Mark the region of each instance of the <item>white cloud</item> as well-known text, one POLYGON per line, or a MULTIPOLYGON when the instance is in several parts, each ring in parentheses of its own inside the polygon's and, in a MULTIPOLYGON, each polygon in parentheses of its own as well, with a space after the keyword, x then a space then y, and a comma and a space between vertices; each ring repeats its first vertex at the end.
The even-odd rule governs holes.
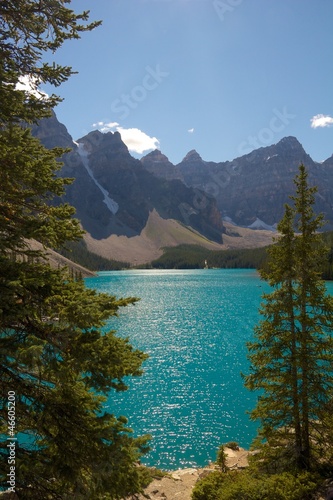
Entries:
POLYGON ((28 93, 33 95, 39 99, 49 98, 48 94, 41 90, 39 88, 40 81, 35 77, 32 77, 28 75, 19 78, 19 82, 15 85, 17 90, 22 90, 28 93))
POLYGON ((328 115, 319 114, 314 116, 311 119, 311 127, 314 128, 323 127, 327 127, 333 125, 333 117, 332 117, 328 115))
POLYGON ((106 123, 102 121, 98 121, 100 122, 95 123, 92 125, 93 127, 99 129, 101 132, 105 133, 107 132, 116 130, 119 125, 117 122, 112 122, 106 123))
POLYGON ((189 133, 193 133, 194 132, 194 128, 192 128, 188 130, 189 133))
POLYGON ((146 151, 158 148, 160 147, 159 140, 155 137, 151 137, 139 129, 137 128, 129 128, 127 129, 122 127, 116 122, 98 122, 93 124, 93 127, 99 129, 102 133, 118 131, 120 134, 123 141, 126 145, 130 151, 140 154, 144 153, 146 151))
POLYGON ((140 130, 136 128, 124 129, 121 127, 117 127, 118 132, 121 134, 122 139, 129 149, 131 151, 141 154, 145 151, 158 148, 159 146, 159 142, 157 138, 149 136, 140 130))

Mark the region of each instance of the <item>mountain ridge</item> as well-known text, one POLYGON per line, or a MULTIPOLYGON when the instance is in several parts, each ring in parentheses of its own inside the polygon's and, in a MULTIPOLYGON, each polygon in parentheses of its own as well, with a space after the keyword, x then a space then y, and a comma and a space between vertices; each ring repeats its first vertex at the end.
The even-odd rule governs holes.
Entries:
MULTIPOLYGON (((261 221, 264 227, 274 227, 282 217, 285 203, 289 202, 289 196, 294 193, 294 179, 298 171, 298 167, 302 163, 308 168, 310 184, 318 186, 318 192, 316 196, 316 210, 323 213, 328 222, 327 229, 333 228, 333 155, 322 163, 314 162, 304 149, 296 137, 289 136, 281 139, 278 143, 256 149, 245 155, 236 158, 230 161, 219 162, 205 161, 196 150, 189 151, 182 161, 175 166, 182 176, 183 180, 187 186, 202 190, 216 199, 218 207, 224 219, 243 227, 256 227, 256 221, 261 221)), ((141 159, 145 167, 156 175, 163 175, 162 164, 154 173, 154 165, 150 163, 148 155, 141 159)), ((172 168, 168 167, 169 173, 172 168)))
POLYGON ((162 255, 164 247, 182 244, 197 244, 211 249, 248 248, 270 244, 276 224, 282 216, 284 203, 288 201, 294 187, 293 180, 301 162, 308 166, 310 183, 319 184, 316 209, 323 212, 333 224, 333 155, 321 164, 314 162, 295 137, 285 137, 276 144, 260 148, 231 161, 219 162, 205 161, 196 150, 189 151, 180 163, 174 166, 160 150, 153 150, 139 160, 132 157, 119 132, 104 133, 95 130, 75 141, 54 114, 33 127, 33 133, 49 148, 59 146, 73 149, 62 158, 63 166, 59 175, 75 179, 72 185, 68 186, 63 200, 76 207, 76 215, 86 232, 85 239, 88 249, 109 259, 137 264, 145 264, 162 255))
POLYGON ((76 208, 76 215, 86 233, 85 239, 89 249, 110 259, 129 261, 123 256, 130 254, 130 262, 148 262, 151 255, 155 258, 161 254, 161 245, 175 245, 183 243, 196 244, 199 236, 201 242, 209 241, 218 245, 222 244, 222 236, 225 231, 222 219, 214 198, 205 196, 205 206, 198 206, 197 199, 202 193, 187 186, 178 179, 163 180, 148 172, 139 160, 132 157, 118 132, 104 134, 95 130, 74 142, 65 126, 59 123, 54 113, 50 118, 42 120, 37 126, 33 127, 33 133, 48 148, 59 146, 72 148, 71 152, 64 155, 62 159, 63 165, 59 176, 73 178, 74 182, 67 188, 62 200, 67 202, 76 208), (166 236, 160 241, 151 229, 150 219, 154 220, 155 224, 163 225, 166 236), (135 257, 134 243, 146 249, 147 256, 135 257), (178 228, 175 233, 175 224, 178 228))

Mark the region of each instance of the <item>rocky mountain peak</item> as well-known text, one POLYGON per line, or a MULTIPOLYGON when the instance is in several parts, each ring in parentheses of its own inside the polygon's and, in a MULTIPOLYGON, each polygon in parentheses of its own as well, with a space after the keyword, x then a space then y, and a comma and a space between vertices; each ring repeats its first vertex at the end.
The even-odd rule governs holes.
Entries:
POLYGON ((203 160, 199 154, 196 150, 192 150, 190 151, 189 151, 182 161, 182 163, 187 162, 194 162, 198 161, 203 162, 203 160))
POLYGON ((323 165, 325 167, 327 167, 332 168, 333 166, 333 153, 330 157, 320 164, 323 165))
POLYGON ((252 152, 242 157, 236 159, 238 164, 242 164, 245 157, 248 165, 252 165, 252 169, 256 170, 260 164, 265 164, 270 167, 273 165, 280 170, 291 168, 296 168, 296 172, 300 163, 304 163, 307 167, 313 164, 311 157, 306 153, 301 143, 294 136, 289 136, 282 139, 277 143, 268 146, 253 150, 252 152))
POLYGON ((141 163, 146 170, 158 177, 168 180, 176 179, 183 180, 183 178, 180 172, 177 167, 173 165, 165 155, 161 153, 161 151, 156 149, 142 158, 140 159, 141 163))
POLYGON ((302 145, 298 140, 297 138, 292 136, 287 136, 289 137, 285 137, 279 141, 276 145, 277 148, 282 149, 287 152, 292 151, 298 153, 306 154, 304 149, 302 145))
POLYGON ((141 160, 142 163, 145 164, 145 162, 153 162, 158 163, 163 162, 169 162, 170 164, 168 157, 161 152, 160 150, 156 149, 144 156, 141 160))
POLYGON ((205 204, 203 208, 196 206, 197 192, 182 183, 176 167, 158 150, 148 156, 147 164, 155 164, 164 174, 164 179, 145 168, 139 160, 132 157, 123 141, 119 132, 111 132, 105 133, 95 130, 74 142, 68 133, 66 127, 59 123, 55 115, 42 121, 33 130, 34 135, 40 138, 45 145, 53 147, 57 145, 72 146, 72 152, 64 155, 60 176, 74 177, 74 181, 67 189, 63 199, 76 208, 76 215, 83 227, 94 241, 105 240, 109 237, 125 236, 129 238, 139 236, 145 228, 151 214, 156 212, 161 220, 172 220, 171 225, 178 221, 182 225, 191 227, 188 231, 192 236, 193 230, 207 238, 218 243, 222 243, 223 222, 215 200, 209 196, 205 198, 205 204))
POLYGON ((96 151, 104 150, 112 150, 112 154, 122 154, 126 156, 130 154, 129 153, 128 148, 122 140, 119 131, 103 133, 97 130, 94 130, 78 140, 79 143, 83 143, 85 148, 90 154, 96 151))
POLYGON ((298 171, 298 167, 302 162, 309 170, 309 180, 311 184, 318 186, 318 194, 316 198, 316 211, 324 213, 327 220, 333 221, 333 213, 331 200, 333 171, 330 159, 322 164, 316 164, 305 151, 301 143, 294 136, 289 136, 272 145, 258 148, 230 162, 219 163, 203 161, 195 150, 190 151, 181 163, 176 166, 182 174, 187 186, 204 190, 209 194, 213 194, 217 201, 219 209, 223 216, 231 218, 238 225, 255 228, 273 226, 280 220, 283 214, 284 203, 289 202, 289 195, 294 193, 295 186, 293 180, 298 171))
POLYGON ((41 119, 38 125, 32 125, 32 131, 33 135, 39 138, 44 145, 48 148, 59 147, 67 148, 69 147, 73 147, 74 144, 72 138, 67 129, 63 124, 59 122, 53 110, 51 116, 47 118, 41 119))
POLYGON ((319 186, 316 198, 316 211, 324 213, 326 219, 333 223, 332 195, 333 177, 333 156, 322 163, 314 163, 295 136, 286 137, 275 144, 257 149, 230 162, 220 162, 204 161, 196 150, 189 151, 181 163, 174 166, 158 148, 139 160, 132 157, 118 132, 103 133, 95 130, 78 140, 79 147, 74 143, 65 126, 60 124, 54 114, 49 118, 41 121, 38 126, 33 127, 33 133, 48 147, 60 146, 73 148, 72 152, 65 155, 63 159, 64 165, 59 175, 76 179, 67 189, 65 200, 74 205, 82 225, 94 240, 104 240, 110 237, 125 236, 129 238, 140 235, 147 225, 150 215, 155 211, 162 220, 179 221, 217 243, 222 241, 223 224, 221 214, 238 225, 258 229, 273 227, 282 217, 284 203, 289 202, 289 196, 295 188, 293 180, 298 171, 299 164, 303 163, 309 170, 309 179, 312 185, 319 186), (198 192, 205 192, 204 203, 198 203, 198 192))
POLYGON ((286 146, 291 145, 301 146, 302 147, 301 143, 300 143, 296 137, 292 136, 286 136, 281 139, 278 144, 281 144, 286 146))

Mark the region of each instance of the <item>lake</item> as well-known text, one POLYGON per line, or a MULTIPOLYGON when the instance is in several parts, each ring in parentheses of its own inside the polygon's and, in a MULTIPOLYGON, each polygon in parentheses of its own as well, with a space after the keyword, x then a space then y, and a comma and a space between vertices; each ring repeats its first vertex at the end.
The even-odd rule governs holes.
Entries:
MULTIPOLYGON (((137 303, 121 309, 119 317, 109 320, 108 328, 116 329, 119 336, 128 336, 133 346, 149 354, 149 359, 143 364, 144 376, 129 379, 130 389, 124 393, 111 393, 107 403, 108 411, 118 416, 125 415, 135 435, 152 434, 151 452, 141 461, 147 465, 169 470, 186 467, 202 466, 216 459, 216 451, 220 444, 235 440, 244 448, 249 447, 256 434, 257 424, 250 421, 247 412, 255 406, 257 394, 250 392, 243 387, 241 372, 246 373, 248 368, 246 342, 252 339, 254 326, 259 320, 258 310, 262 293, 269 291, 268 285, 260 279, 254 270, 236 270, 211 269, 207 270, 138 270, 101 272, 97 277, 85 279, 87 286, 121 297, 135 296, 142 299, 137 303)), ((333 283, 328 283, 328 289, 333 295, 333 283)))

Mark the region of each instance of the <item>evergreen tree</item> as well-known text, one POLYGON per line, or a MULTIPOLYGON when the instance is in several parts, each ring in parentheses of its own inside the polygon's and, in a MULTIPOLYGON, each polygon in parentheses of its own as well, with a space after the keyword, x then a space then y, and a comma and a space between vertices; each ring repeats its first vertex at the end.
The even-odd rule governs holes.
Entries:
POLYGON ((89 17, 89 11, 77 14, 66 6, 72 0, 56 0, 41 2, 37 0, 2 0, 0 7, 0 90, 0 125, 11 122, 37 122, 41 117, 50 115, 50 110, 62 100, 57 95, 47 96, 39 90, 40 83, 49 83, 57 87, 68 79, 74 72, 70 66, 61 66, 55 62, 49 63, 42 59, 45 53, 51 54, 61 47, 66 40, 79 39, 82 32, 91 30, 100 25, 100 21, 88 23, 89 17), (18 84, 24 80, 29 82, 30 90, 18 90, 18 84))
POLYGON ((79 224, 73 217, 73 208, 65 204, 53 204, 70 181, 57 177, 56 172, 61 166, 57 159, 65 151, 58 148, 48 151, 31 135, 29 125, 48 115, 59 100, 57 96, 46 97, 37 88, 41 82, 59 85, 71 75, 71 68, 43 62, 43 54, 56 51, 65 40, 79 38, 82 32, 92 29, 100 23, 88 23, 88 11, 78 15, 65 6, 71 1, 3 0, 0 6, 0 395, 1 441, 0 450, 0 487, 6 490, 11 486, 8 474, 12 472, 13 488, 20 498, 45 499, 91 498, 119 499, 142 490, 145 479, 143 470, 136 463, 147 448, 147 436, 134 438, 127 427, 125 417, 118 417, 109 412, 106 402, 108 392, 126 390, 125 376, 140 376, 142 363, 147 355, 132 348, 128 340, 117 337, 113 330, 103 333, 108 317, 117 315, 118 308, 137 302, 135 298, 121 299, 87 289, 82 280, 74 280, 66 270, 50 268, 44 251, 34 250, 33 239, 38 240, 46 246, 58 247, 68 240, 77 240, 82 234, 79 224), (28 75, 30 90, 19 90, 18 83, 28 75), (8 441, 7 437, 15 437, 18 441, 8 441))
POLYGON ((295 179, 296 195, 291 197, 295 206, 286 205, 284 216, 278 226, 280 236, 269 250, 270 259, 268 271, 262 271, 261 275, 274 290, 265 296, 260 313, 264 318, 255 329, 255 340, 249 344, 250 374, 245 377, 245 385, 252 390, 261 390, 257 405, 252 414, 252 419, 260 420, 259 439, 256 444, 261 446, 260 458, 267 456, 270 467, 303 470, 309 469, 314 465, 319 454, 324 452, 323 459, 332 448, 333 443, 328 439, 329 425, 325 428, 332 394, 333 382, 333 299, 326 294, 325 285, 320 276, 321 262, 327 257, 323 241, 317 230, 324 224, 322 215, 316 216, 313 209, 316 188, 308 186, 308 173, 302 164, 295 179), (326 452, 322 447, 326 437, 326 452))
MULTIPOLYGON (((112 390, 127 390, 123 377, 141 374, 141 365, 146 356, 139 351, 134 350, 126 339, 118 338, 112 330, 102 334, 100 330, 109 316, 116 315, 118 308, 135 302, 135 299, 120 299, 86 289, 82 281, 74 281, 62 270, 51 270, 47 264, 10 260, 2 255, 0 268, 1 316, 0 320, 1 374, 0 380, 2 433, 8 436, 8 394, 15 392, 16 435, 16 467, 15 490, 25 498, 41 499, 56 498, 120 498, 138 491, 142 485, 141 471, 136 464, 141 454, 147 449, 146 438, 131 438, 124 416, 117 418, 106 410, 106 395, 112 390)), ((3 488, 7 486, 8 462, 8 441, 1 444, 1 479, 3 488)))

